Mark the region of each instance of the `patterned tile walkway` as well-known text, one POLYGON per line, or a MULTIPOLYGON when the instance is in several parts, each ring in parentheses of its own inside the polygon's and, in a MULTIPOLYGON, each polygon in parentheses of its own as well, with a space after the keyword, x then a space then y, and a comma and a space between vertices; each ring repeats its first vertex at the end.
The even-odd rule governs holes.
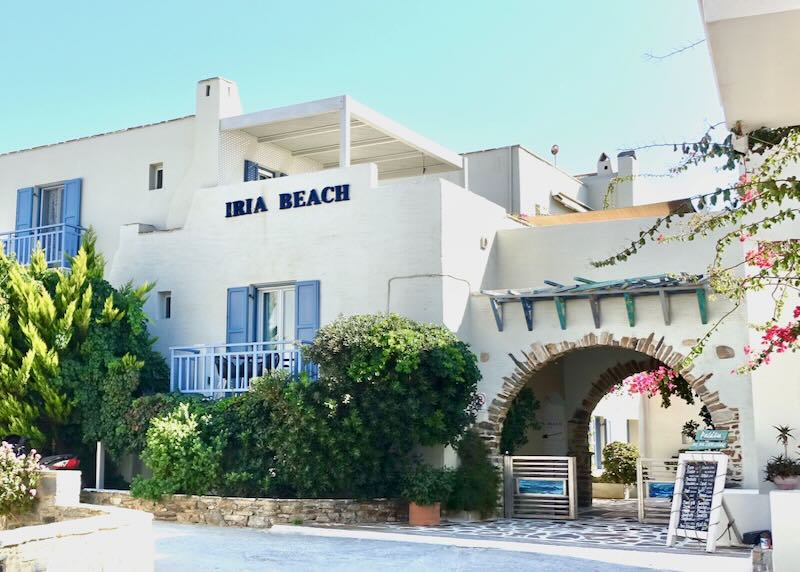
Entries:
MULTIPOLYGON (((579 519, 573 521, 529 519, 501 519, 490 521, 467 523, 449 522, 437 527, 419 527, 400 524, 364 524, 356 527, 360 529, 419 535, 450 536, 462 538, 479 537, 483 539, 516 541, 553 544, 577 544, 585 546, 654 551, 675 550, 688 553, 703 553, 706 545, 701 541, 679 538, 672 549, 666 547, 667 526, 660 524, 643 524, 638 522, 636 514, 636 501, 617 501, 595 500, 593 508, 581 510, 579 519)), ((719 553, 749 557, 749 549, 718 547, 719 553)))

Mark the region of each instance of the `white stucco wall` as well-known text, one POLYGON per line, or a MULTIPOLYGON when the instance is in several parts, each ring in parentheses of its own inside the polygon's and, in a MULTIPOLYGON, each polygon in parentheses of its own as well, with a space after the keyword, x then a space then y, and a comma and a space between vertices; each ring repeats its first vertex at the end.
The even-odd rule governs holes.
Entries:
POLYGON ((137 222, 163 227, 175 190, 186 176, 191 160, 194 131, 194 117, 177 120, 4 155, 0 155, 0 231, 14 230, 17 194, 19 188, 44 185, 82 177, 81 225, 97 230, 99 248, 109 257, 114 257, 121 225, 137 222), (149 191, 149 166, 154 163, 164 163, 164 188, 149 191))
POLYGON ((466 153, 469 167, 469 189, 506 209, 510 213, 535 215, 537 206, 551 214, 562 214, 570 211, 552 199, 551 195, 560 192, 579 200, 584 200, 586 191, 580 181, 558 169, 548 162, 519 145, 466 153))
MULTIPOLYGON (((636 297, 636 326, 629 327, 623 298, 601 301, 602 328, 595 329, 588 300, 567 301, 567 329, 561 331, 553 302, 539 302, 534 305, 534 330, 528 332, 520 305, 511 303, 505 310, 505 329, 498 333, 487 297, 476 295, 471 298, 469 321, 473 324, 468 339, 476 352, 488 354, 488 359, 480 364, 483 375, 482 390, 492 397, 500 390, 503 377, 513 373, 514 365, 507 354, 526 350, 534 342, 576 341, 589 332, 610 331, 618 339, 624 336, 646 337, 653 332, 677 351, 687 352, 694 339, 701 337, 731 306, 723 299, 709 299, 709 324, 701 324, 696 297, 690 293, 671 297, 672 314, 671 325, 664 325, 659 299, 655 297, 636 297)), ((610 255, 638 235, 639 230, 652 222, 646 219, 500 231, 496 240, 497 258, 496 282, 486 285, 490 288, 518 288, 541 287, 545 278, 567 284, 576 276, 599 280, 685 271, 703 273, 712 248, 709 242, 655 244, 621 266, 598 269, 592 268, 589 261, 610 255)), ((726 406, 738 408, 741 418, 742 447, 745 457, 745 483, 755 485, 758 471, 754 459, 754 431, 752 419, 752 400, 749 376, 732 375, 731 370, 743 359, 741 348, 747 340, 746 315, 740 310, 731 315, 715 335, 707 352, 696 360, 694 374, 714 374, 706 385, 710 391, 719 391, 720 399, 726 406), (718 359, 714 350, 716 343, 735 348, 735 359, 718 359)))
MULTIPOLYGON (((172 291, 172 319, 154 321, 152 328, 162 352, 170 346, 223 342, 225 337, 226 290, 230 287, 316 279, 321 281, 321 323, 328 323, 340 315, 393 311, 427 322, 443 323, 447 298, 447 321, 458 327, 470 292, 462 277, 466 277, 470 288, 480 288, 482 262, 470 265, 471 253, 481 253, 479 243, 480 227, 468 231, 477 235, 470 241, 454 228, 442 234, 443 220, 449 220, 442 212, 458 194, 468 193, 447 182, 424 180, 411 184, 378 186, 374 164, 196 191, 183 229, 140 234, 136 225, 122 228, 119 251, 108 277, 113 284, 157 280, 156 291, 172 291), (350 201, 279 211, 278 193, 349 183, 350 201), (225 219, 225 201, 265 196, 269 212, 225 219), (445 268, 442 251, 442 236, 465 250, 459 255, 447 259, 454 264, 445 268), (451 271, 456 278, 442 277, 451 271)), ((475 195, 468 197, 474 217, 491 212, 497 224, 504 224, 504 213, 475 195)), ((157 315, 155 295, 145 308, 153 316, 157 315)))

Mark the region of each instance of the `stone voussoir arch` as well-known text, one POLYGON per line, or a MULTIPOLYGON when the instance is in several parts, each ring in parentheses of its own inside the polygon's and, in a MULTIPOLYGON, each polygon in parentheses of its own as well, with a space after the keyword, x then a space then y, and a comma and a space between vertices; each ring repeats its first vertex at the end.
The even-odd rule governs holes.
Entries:
MULTIPOLYGON (((515 398, 519 392, 537 372, 564 355, 585 349, 604 347, 632 350, 650 357, 653 365, 663 364, 678 371, 689 383, 694 392, 708 409, 715 427, 729 430, 729 447, 725 451, 730 457, 728 480, 732 485, 742 482, 741 449, 738 409, 727 406, 720 401, 718 392, 708 390, 706 383, 712 374, 697 375, 692 373, 693 366, 686 368, 680 367, 686 356, 664 342, 664 338, 652 333, 645 337, 624 336, 617 339, 612 333, 605 331, 598 333, 591 332, 574 341, 565 341, 550 343, 534 343, 526 350, 520 350, 521 358, 508 354, 514 365, 514 369, 510 375, 503 378, 503 385, 488 407, 488 417, 478 424, 479 432, 486 442, 498 464, 501 462, 500 437, 504 421, 515 398)), ((624 364, 618 364, 605 372, 598 378, 584 397, 581 407, 574 412, 569 421, 568 454, 578 456, 579 451, 588 449, 588 423, 592 412, 600 400, 614 386, 627 376, 648 366, 647 360, 640 362, 635 361, 624 364), (571 428, 586 424, 586 432, 576 431, 571 428)))

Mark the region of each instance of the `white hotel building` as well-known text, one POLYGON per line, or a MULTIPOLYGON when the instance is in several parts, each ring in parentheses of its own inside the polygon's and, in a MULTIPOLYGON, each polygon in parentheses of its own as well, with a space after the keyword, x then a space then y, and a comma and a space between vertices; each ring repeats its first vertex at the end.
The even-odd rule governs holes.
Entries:
MULTIPOLYGON (((615 162, 603 155, 594 174, 572 177, 519 145, 459 155, 345 96, 244 114, 235 82, 213 77, 196 84, 196 113, 182 118, 0 155, 0 231, 0 240, 24 260, 35 240, 44 244, 54 265, 77 247, 81 228, 94 227, 112 284, 156 282, 146 308, 152 319, 151 329, 170 366, 175 390, 222 394, 246 390, 250 378, 272 367, 301 368, 297 342, 310 341, 318 327, 346 314, 393 312, 447 326, 473 347, 483 376, 479 390, 486 398, 478 423, 495 446, 509 403, 523 386, 531 386, 541 403, 542 431, 533 433, 523 453, 577 457, 578 496, 585 505, 591 498, 588 428, 593 409, 614 382, 656 363, 674 365, 729 307, 728 301, 707 296, 705 285, 663 276, 668 273, 704 274, 713 251, 711 241, 656 246, 620 266, 596 270, 589 262, 616 252, 661 214, 692 209, 690 200, 638 205, 634 181, 627 179, 618 188, 613 209, 603 210, 604 192, 613 176, 637 174, 636 155, 622 152, 615 162)), ((637 439, 644 456, 670 458, 681 448, 680 426, 706 403, 718 428, 731 430, 731 486, 767 490, 760 469, 775 447, 757 438, 757 427, 794 422, 800 401, 797 384, 787 388, 782 401, 761 395, 748 376, 731 375, 748 340, 747 308, 732 314, 687 376, 700 396, 697 406, 650 425, 644 406, 637 439)))

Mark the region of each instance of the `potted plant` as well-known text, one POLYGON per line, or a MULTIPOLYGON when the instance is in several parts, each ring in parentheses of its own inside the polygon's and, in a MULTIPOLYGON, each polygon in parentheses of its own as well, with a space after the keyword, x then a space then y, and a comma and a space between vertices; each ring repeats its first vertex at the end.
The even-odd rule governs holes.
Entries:
POLYGON ((631 495, 630 486, 636 482, 637 474, 636 468, 639 455, 638 449, 633 445, 615 440, 604 447, 602 452, 604 472, 600 479, 593 483, 593 495, 597 498, 620 498, 629 499, 631 495))
POLYGON ((785 426, 774 426, 778 434, 777 441, 783 446, 784 452, 782 455, 771 457, 765 467, 766 480, 774 483, 778 489, 785 490, 792 490, 800 488, 800 459, 793 458, 789 455, 788 448, 789 439, 794 437, 792 433, 795 430, 785 426))
POLYGON ((401 493, 403 499, 409 502, 409 524, 419 526, 436 526, 440 524, 441 518, 441 502, 449 497, 453 485, 452 470, 448 469, 439 469, 423 464, 418 464, 411 470, 405 476, 401 493))
POLYGON ((453 521, 477 521, 495 516, 498 502, 498 494, 501 484, 501 477, 497 469, 491 462, 489 449, 484 441, 474 429, 464 434, 456 447, 460 464, 453 474, 453 489, 447 501, 447 519, 453 521))

